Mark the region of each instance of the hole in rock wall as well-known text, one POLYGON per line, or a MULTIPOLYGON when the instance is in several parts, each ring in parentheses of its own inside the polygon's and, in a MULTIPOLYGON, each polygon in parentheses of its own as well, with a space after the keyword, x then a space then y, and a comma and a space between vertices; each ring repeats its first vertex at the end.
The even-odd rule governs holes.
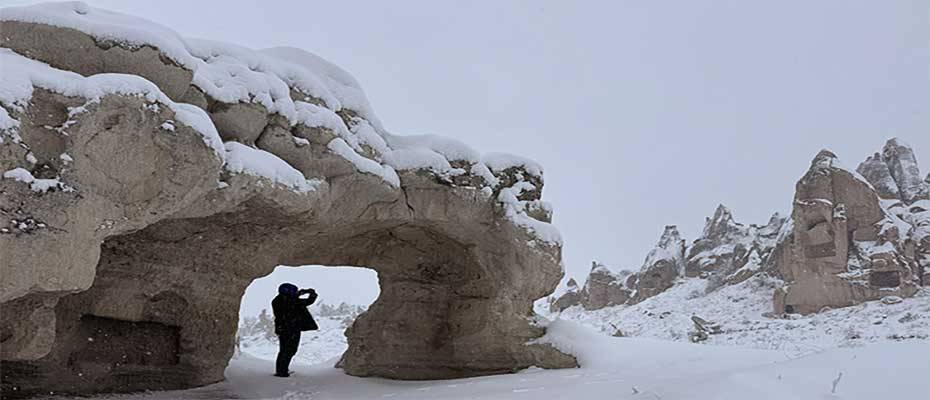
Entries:
POLYGON ((872 271, 869 278, 869 282, 872 287, 883 288, 888 288, 899 287, 901 280, 899 271, 872 271))
POLYGON ((378 296, 380 292, 377 273, 372 269, 356 267, 303 266, 297 267, 279 266, 270 274, 254 280, 247 288, 241 300, 239 326, 236 339, 236 353, 230 363, 235 363, 238 359, 255 358, 272 362, 278 353, 278 342, 274 330, 274 320, 271 304, 280 283, 292 283, 301 288, 313 288, 318 293, 318 300, 309 308, 320 330, 303 332, 298 352, 291 364, 314 364, 325 363, 334 364, 348 347, 344 332, 354 321, 378 296))
POLYGON ((70 364, 76 363, 109 367, 117 365, 132 366, 158 366, 177 365, 179 361, 179 327, 153 322, 135 322, 85 315, 80 318, 77 336, 86 339, 79 341, 76 349, 71 354, 70 364))

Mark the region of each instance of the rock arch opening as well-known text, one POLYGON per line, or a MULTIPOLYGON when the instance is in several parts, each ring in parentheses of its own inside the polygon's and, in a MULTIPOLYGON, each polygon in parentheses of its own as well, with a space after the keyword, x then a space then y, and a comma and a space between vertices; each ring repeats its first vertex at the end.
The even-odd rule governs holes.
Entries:
POLYGON ((290 225, 271 212, 216 214, 209 217, 162 221, 130 234, 109 237, 101 245, 95 280, 90 289, 49 302, 54 317, 53 342, 47 354, 35 359, 2 361, 3 394, 126 392, 183 388, 219 382, 235 347, 240 302, 247 287, 257 278, 267 275, 278 265, 365 265, 378 273, 380 290, 378 298, 346 331, 348 347, 338 364, 347 374, 405 379, 441 379, 510 372, 533 365, 553 367, 574 365, 574 360, 547 346, 526 344, 543 330, 530 323, 532 296, 521 296, 503 284, 513 280, 512 272, 485 258, 507 257, 500 254, 482 254, 433 227, 396 222, 323 228, 290 225))
POLYGON ((334 365, 348 347, 344 332, 377 298, 380 292, 377 274, 374 270, 362 267, 290 266, 278 266, 272 273, 254 280, 246 289, 240 305, 236 350, 237 356, 254 358, 274 362, 278 349, 277 337, 274 332, 274 319, 270 303, 281 283, 290 282, 302 288, 314 288, 320 296, 310 309, 319 327, 317 331, 304 332, 301 338, 300 350, 291 363, 305 365, 327 363, 334 365))

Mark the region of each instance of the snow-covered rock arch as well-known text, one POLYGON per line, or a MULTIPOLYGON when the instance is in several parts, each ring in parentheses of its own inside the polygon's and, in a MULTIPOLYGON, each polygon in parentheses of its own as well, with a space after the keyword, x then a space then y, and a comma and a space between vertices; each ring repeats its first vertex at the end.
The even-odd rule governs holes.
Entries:
POLYGON ((433 136, 394 136, 381 127, 354 78, 314 55, 293 49, 251 50, 223 43, 187 40, 152 22, 71 2, 0 10, 0 106, 0 269, 0 371, 4 398, 48 391, 82 393, 189 387, 218 381, 233 350, 239 300, 247 284, 281 264, 358 265, 376 269, 380 277, 381 296, 349 330, 349 348, 339 365, 349 374, 404 379, 435 379, 509 372, 530 366, 571 367, 576 360, 547 345, 531 344, 544 330, 536 325, 531 302, 551 292, 561 277, 559 233, 549 224, 550 210, 541 200, 542 172, 535 163, 515 156, 481 155, 456 141, 433 136))

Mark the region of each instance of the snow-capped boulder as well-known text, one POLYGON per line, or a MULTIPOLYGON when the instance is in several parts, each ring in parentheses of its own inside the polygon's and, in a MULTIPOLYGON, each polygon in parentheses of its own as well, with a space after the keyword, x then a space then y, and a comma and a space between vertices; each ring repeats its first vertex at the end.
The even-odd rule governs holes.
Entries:
POLYGON ((74 72, 86 76, 104 73, 121 73, 139 76, 155 84, 165 95, 174 100, 180 99, 188 89, 196 67, 193 58, 186 52, 182 39, 175 33, 144 19, 93 8, 79 2, 44 3, 41 7, 4 8, 0 17, 0 47, 10 49, 29 58, 43 62, 55 68, 74 72))
POLYGON ((792 230, 779 244, 775 258, 776 270, 787 284, 775 293, 775 313, 815 313, 826 307, 843 307, 891 295, 906 297, 915 293, 918 280, 913 261, 905 256, 900 232, 909 229, 909 225, 885 210, 881 205, 879 195, 862 176, 842 166, 833 153, 823 150, 813 160, 810 168, 797 184, 792 217, 792 230))
POLYGON ((348 374, 408 379, 448 378, 509 372, 530 366, 571 367, 576 360, 547 345, 527 343, 545 332, 532 318, 532 302, 552 292, 561 278, 561 236, 549 222, 551 208, 541 200, 543 170, 529 159, 499 154, 483 155, 456 141, 433 136, 398 136, 384 130, 354 79, 344 71, 305 51, 284 48, 256 51, 226 44, 186 39, 149 21, 70 2, 0 9, 0 169, 0 312, 2 397, 48 391, 81 393, 179 388, 221 381, 227 360, 233 354, 239 299, 252 279, 269 274, 276 265, 357 265, 377 269, 382 295, 347 331, 348 348, 339 364, 348 374))

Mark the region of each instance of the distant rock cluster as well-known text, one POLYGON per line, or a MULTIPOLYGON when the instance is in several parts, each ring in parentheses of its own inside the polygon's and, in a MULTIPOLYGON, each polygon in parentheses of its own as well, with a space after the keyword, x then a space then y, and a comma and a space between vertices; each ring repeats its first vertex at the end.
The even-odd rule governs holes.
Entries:
POLYGON ((616 272, 595 261, 583 287, 571 278, 565 293, 550 299, 550 310, 557 312, 578 304, 589 311, 624 304, 635 304, 665 291, 683 277, 695 277, 709 280, 707 290, 712 291, 723 285, 736 284, 758 274, 765 274, 783 281, 773 297, 773 315, 815 313, 827 307, 842 307, 887 297, 908 297, 915 293, 919 285, 930 285, 930 174, 922 179, 912 148, 897 139, 889 139, 881 151, 869 157, 854 170, 844 167, 833 153, 825 150, 816 155, 807 173, 798 181, 790 219, 775 213, 765 225, 744 225, 735 221, 727 208, 721 204, 706 222, 701 236, 689 244, 681 238, 676 226, 666 226, 656 246, 650 251, 638 272, 616 272))

